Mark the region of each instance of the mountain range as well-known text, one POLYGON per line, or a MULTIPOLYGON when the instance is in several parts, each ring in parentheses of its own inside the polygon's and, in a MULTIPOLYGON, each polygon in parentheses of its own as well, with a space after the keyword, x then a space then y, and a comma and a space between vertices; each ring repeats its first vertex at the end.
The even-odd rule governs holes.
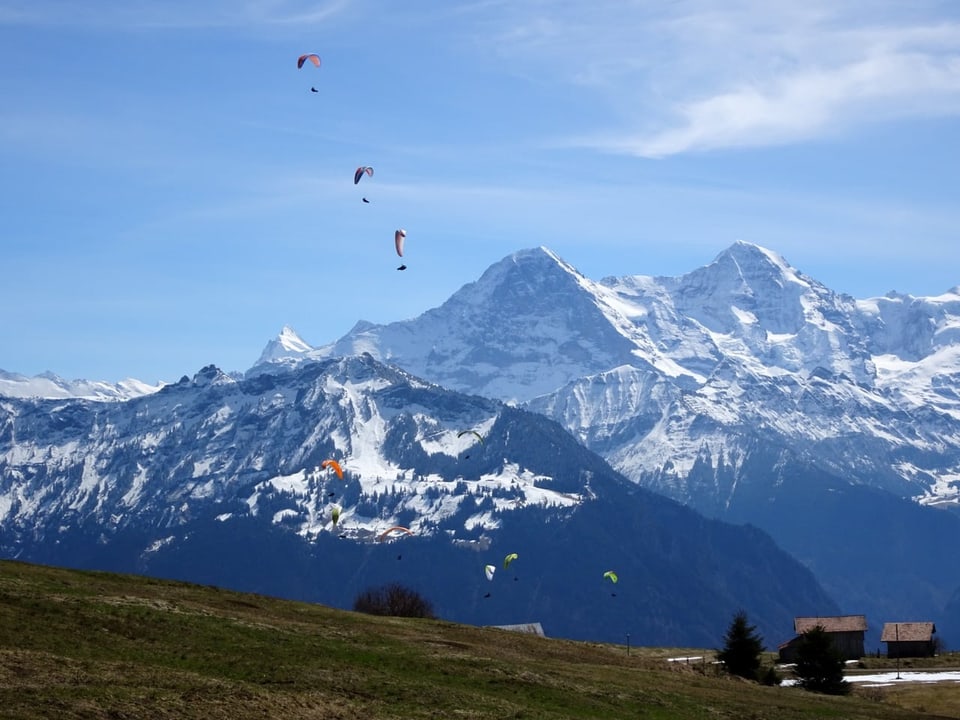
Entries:
POLYGON ((362 351, 446 387, 516 403, 555 420, 629 479, 712 516, 757 525, 809 566, 846 612, 869 614, 877 625, 897 617, 937 618, 949 629, 944 607, 960 587, 960 574, 940 551, 960 538, 957 509, 960 468, 960 288, 929 298, 896 294, 860 300, 835 292, 791 266, 780 254, 740 241, 720 253, 712 263, 679 277, 622 276, 591 281, 547 248, 524 250, 501 260, 441 305, 413 319, 382 325, 361 322, 335 343, 312 348, 287 328, 250 372, 362 351))
POLYGON ((550 419, 496 401, 440 388, 362 354, 319 361, 238 380, 211 366, 158 392, 121 402, 8 398, 0 400, 0 550, 5 556, 51 564, 144 573, 349 607, 363 589, 396 580, 425 594, 442 618, 476 624, 540 622, 553 636, 649 644, 714 645, 735 611, 745 607, 768 636, 783 635, 797 611, 829 613, 837 609, 810 572, 757 529, 707 519, 689 508, 630 483, 550 419), (340 457, 342 477, 325 460, 340 457), (618 573, 617 584, 603 576, 609 569, 618 573))
MULTIPOLYGON (((349 600, 315 579, 320 550, 353 592, 361 576, 350 567, 384 568, 384 545, 370 541, 388 522, 421 524, 409 544, 446 541, 418 557, 460 553, 466 544, 505 550, 500 538, 515 537, 545 551, 562 538, 569 557, 612 557, 636 544, 638 506, 655 529, 643 536, 667 563, 659 571, 635 569, 647 592, 663 602, 644 632, 658 643, 715 638, 737 603, 759 613, 768 642, 790 634, 789 614, 866 613, 875 631, 886 621, 935 620, 945 639, 960 631, 960 571, 944 558, 960 537, 957 483, 960 471, 960 289, 925 299, 896 294, 861 301, 832 291, 763 247, 737 242, 706 266, 675 278, 636 275, 590 280, 546 247, 520 251, 495 264, 440 306, 410 320, 381 325, 360 321, 344 338, 315 348, 286 327, 242 377, 206 367, 193 378, 121 401, 1 399, 0 467, 3 552, 35 559, 65 557, 53 539, 78 538, 73 563, 115 561, 159 573, 267 582, 250 562, 223 560, 245 532, 261 554, 278 542, 305 569, 303 582, 274 580, 279 589, 343 604, 349 600), (332 533, 318 492, 330 484, 318 462, 337 455, 360 485, 342 499, 344 531, 332 533), (494 450, 508 417, 516 424, 510 446, 494 450), (466 456, 464 427, 488 437, 466 456), (745 593, 731 591, 728 563, 736 564, 745 593), (559 445, 533 446, 546 427, 559 445), (418 491, 430 486, 442 494, 427 504, 418 491), (762 553, 741 554, 753 542, 762 553), (332 563, 347 555, 358 565, 332 563)), ((520 603, 531 612, 558 615, 593 602, 557 606, 558 598, 582 586, 558 558, 553 591, 520 603)), ((560 634, 588 638, 609 633, 577 615, 560 634)), ((648 604, 631 608, 639 623, 648 604)), ((450 599, 455 615, 466 601, 450 599)))

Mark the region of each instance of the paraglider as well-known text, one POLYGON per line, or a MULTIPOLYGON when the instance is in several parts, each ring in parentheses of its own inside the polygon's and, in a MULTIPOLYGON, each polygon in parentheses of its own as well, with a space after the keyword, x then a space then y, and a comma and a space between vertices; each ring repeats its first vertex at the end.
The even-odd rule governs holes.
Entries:
POLYGON ((309 60, 315 67, 319 68, 321 64, 320 58, 316 53, 312 53, 300 55, 297 61, 297 65, 298 69, 302 68, 305 62, 309 60))
POLYGON ((490 564, 486 564, 484 568, 484 572, 487 580, 492 581, 496 570, 496 566, 490 564))
POLYGON ((511 553, 506 555, 503 562, 503 567, 505 571, 514 560, 518 559, 518 553, 511 553))
MULTIPOLYGON (((609 571, 604 572, 602 577, 605 579, 609 579, 615 585, 618 581, 618 577, 617 573, 612 570, 607 570, 609 571)), ((616 597, 616 592, 611 592, 611 597, 616 597)))
POLYGON ((337 475, 339 479, 343 480, 343 471, 341 467, 338 462, 332 459, 325 459, 321 464, 321 468, 325 469, 332 468, 337 475))
POLYGON ((355 172, 354 179, 354 184, 357 185, 362 178, 364 174, 371 177, 373 176, 374 172, 373 168, 368 166, 362 166, 357 168, 355 172))
MULTIPOLYGON (((457 437, 460 438, 466 435, 471 435, 475 436, 480 443, 483 444, 484 440, 482 435, 478 432, 474 430, 463 430, 457 433, 457 437)), ((470 456, 468 454, 463 457, 467 460, 470 456)))
POLYGON ((362 198, 362 202, 367 203, 371 202, 366 198, 364 198, 366 197, 362 198))
POLYGON ((331 520, 335 528, 337 526, 341 512, 341 509, 339 505, 334 505, 331 510, 331 520))
MULTIPOLYGON (((403 256, 404 241, 406 237, 406 231, 403 229, 397 229, 395 232, 395 248, 398 256, 403 256)), ((406 269, 405 268, 397 268, 400 269, 406 269)))
POLYGON ((404 533, 408 535, 413 535, 413 532, 407 528, 402 526, 394 526, 386 530, 378 536, 378 541, 382 541, 386 539, 393 533, 404 533))
POLYGON ((310 89, 312 93, 317 93, 319 92, 316 88, 312 86, 310 89))

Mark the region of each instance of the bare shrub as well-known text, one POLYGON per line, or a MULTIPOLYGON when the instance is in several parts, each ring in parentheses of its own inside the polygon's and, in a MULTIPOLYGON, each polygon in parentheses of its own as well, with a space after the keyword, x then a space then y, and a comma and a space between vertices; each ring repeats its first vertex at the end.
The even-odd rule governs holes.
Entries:
POLYGON ((398 583, 394 582, 377 588, 367 588, 354 599, 353 610, 374 615, 402 617, 435 618, 433 611, 432 604, 417 592, 398 583))

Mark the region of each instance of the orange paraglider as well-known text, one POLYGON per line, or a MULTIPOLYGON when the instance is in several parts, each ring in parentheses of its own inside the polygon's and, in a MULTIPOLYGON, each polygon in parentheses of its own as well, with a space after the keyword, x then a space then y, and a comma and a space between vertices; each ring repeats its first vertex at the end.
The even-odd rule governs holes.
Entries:
POLYGON ((393 533, 403 533, 409 535, 413 535, 413 532, 407 528, 402 526, 395 526, 388 529, 382 533, 378 536, 378 540, 382 541, 386 539, 393 533))
POLYGON ((310 61, 314 66, 319 68, 321 64, 320 58, 317 54, 313 53, 305 54, 299 56, 297 61, 297 65, 298 69, 302 67, 306 61, 310 61))
POLYGON ((339 479, 343 480, 343 471, 339 463, 332 459, 326 459, 321 464, 321 468, 325 469, 332 468, 337 475, 339 479))

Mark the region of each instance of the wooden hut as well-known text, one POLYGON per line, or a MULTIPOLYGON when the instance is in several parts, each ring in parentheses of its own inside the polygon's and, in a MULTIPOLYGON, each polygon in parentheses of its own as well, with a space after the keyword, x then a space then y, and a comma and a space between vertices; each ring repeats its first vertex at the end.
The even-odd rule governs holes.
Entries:
POLYGON ((864 634, 867 628, 866 620, 864 615, 850 615, 846 616, 796 617, 794 623, 796 636, 789 641, 779 646, 779 661, 783 663, 791 663, 796 661, 796 647, 803 634, 817 627, 821 627, 829 636, 835 649, 840 653, 844 660, 858 659, 864 656, 864 634))
POLYGON ((898 622, 896 623, 885 623, 882 630, 881 641, 887 643, 887 657, 892 658, 919 657, 932 657, 935 653, 935 644, 933 636, 937 631, 934 622, 898 622))

